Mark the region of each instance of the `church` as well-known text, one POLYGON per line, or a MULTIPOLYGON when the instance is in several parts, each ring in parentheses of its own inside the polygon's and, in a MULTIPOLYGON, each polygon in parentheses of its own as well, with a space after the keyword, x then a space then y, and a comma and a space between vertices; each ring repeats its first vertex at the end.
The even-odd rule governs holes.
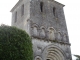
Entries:
POLYGON ((12 15, 12 26, 15 26, 26 31, 28 33, 32 40, 33 48, 33 60, 72 60, 71 53, 70 45, 71 45, 69 41, 67 28, 65 18, 63 7, 66 6, 54 0, 19 0, 15 6, 11 9, 12 15))

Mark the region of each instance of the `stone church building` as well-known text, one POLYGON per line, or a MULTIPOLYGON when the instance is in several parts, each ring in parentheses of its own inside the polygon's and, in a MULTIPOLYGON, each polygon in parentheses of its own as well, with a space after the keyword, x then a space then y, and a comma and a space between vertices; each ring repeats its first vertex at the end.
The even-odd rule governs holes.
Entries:
POLYGON ((11 13, 12 11, 12 26, 15 26, 26 31, 31 37, 32 38, 33 50, 33 55, 34 60, 72 60, 71 53, 70 44, 69 42, 67 29, 66 24, 64 13, 63 6, 64 8, 64 5, 54 0, 19 0, 16 5, 12 8, 11 13))

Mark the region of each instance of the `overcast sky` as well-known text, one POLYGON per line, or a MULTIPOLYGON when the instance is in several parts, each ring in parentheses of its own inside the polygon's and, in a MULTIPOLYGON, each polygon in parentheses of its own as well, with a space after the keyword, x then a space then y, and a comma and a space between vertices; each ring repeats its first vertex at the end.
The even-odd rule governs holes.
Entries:
MULTIPOLYGON (((80 32, 80 1, 78 0, 55 0, 65 5, 64 10, 66 21, 68 30, 69 38, 71 44, 71 48, 72 54, 76 54, 80 55, 80 34, 79 36, 80 32)), ((0 24, 12 25, 11 24, 11 15, 10 11, 15 4, 16 4, 18 0, 1 0, 0 3, 0 24)))

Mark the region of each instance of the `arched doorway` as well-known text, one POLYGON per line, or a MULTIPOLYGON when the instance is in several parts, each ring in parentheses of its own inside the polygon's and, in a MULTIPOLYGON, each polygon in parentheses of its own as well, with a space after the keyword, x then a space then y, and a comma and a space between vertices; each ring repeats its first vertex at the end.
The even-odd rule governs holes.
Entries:
POLYGON ((50 46, 47 46, 44 50, 42 54, 43 58, 42 56, 43 60, 66 60, 64 52, 57 46, 53 45, 48 45, 50 46))

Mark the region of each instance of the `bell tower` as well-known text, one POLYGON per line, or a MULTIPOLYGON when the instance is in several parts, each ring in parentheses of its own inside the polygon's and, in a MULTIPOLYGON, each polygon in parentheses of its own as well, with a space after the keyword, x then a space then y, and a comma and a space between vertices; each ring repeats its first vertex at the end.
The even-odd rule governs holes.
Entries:
POLYGON ((11 13, 12 11, 12 26, 15 26, 24 30, 31 36, 33 45, 33 54, 34 60, 72 60, 71 55, 70 43, 69 42, 67 29, 66 24, 64 13, 63 6, 64 8, 64 5, 54 0, 19 0, 16 5, 12 8, 11 13))

